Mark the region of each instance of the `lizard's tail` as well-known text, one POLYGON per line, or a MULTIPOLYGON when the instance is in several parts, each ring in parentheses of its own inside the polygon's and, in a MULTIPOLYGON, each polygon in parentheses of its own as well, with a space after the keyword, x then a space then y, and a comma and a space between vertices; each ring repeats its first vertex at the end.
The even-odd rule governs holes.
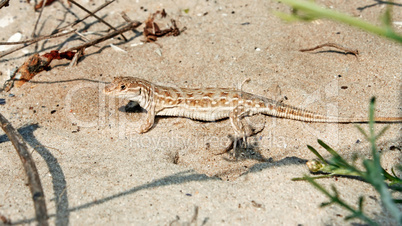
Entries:
MULTIPOLYGON (((275 117, 282 118, 290 119, 300 121, 318 123, 365 123, 369 122, 369 118, 348 118, 344 117, 328 116, 320 114, 306 110, 283 104, 270 104, 266 105, 264 110, 259 113, 270 115, 275 117)), ((375 117, 374 121, 378 123, 402 123, 402 117, 375 117)))

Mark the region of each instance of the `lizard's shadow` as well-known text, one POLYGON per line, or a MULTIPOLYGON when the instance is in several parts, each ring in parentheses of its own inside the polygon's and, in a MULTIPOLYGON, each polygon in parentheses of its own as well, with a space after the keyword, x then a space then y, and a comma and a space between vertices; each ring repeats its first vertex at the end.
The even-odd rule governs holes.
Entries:
POLYGON ((224 161, 235 162, 247 160, 256 160, 260 162, 266 162, 270 161, 270 159, 265 157, 261 154, 260 147, 258 140, 258 133, 252 136, 247 138, 247 142, 246 142, 242 139, 236 138, 230 135, 229 134, 229 139, 231 139, 233 143, 228 147, 226 148, 225 152, 217 154, 219 155, 227 153, 231 156, 231 158, 223 157, 224 161))
MULTIPOLYGON (((147 111, 147 110, 141 107, 137 102, 133 101, 129 101, 127 104, 122 106, 118 109, 120 112, 133 114, 142 113, 146 113, 147 111)), ((162 117, 160 116, 156 117, 155 118, 154 125, 152 126, 151 130, 157 125, 159 120, 162 117)))
POLYGON ((138 103, 133 101, 129 101, 127 104, 120 107, 119 108, 118 110, 121 112, 134 113, 139 113, 146 112, 146 110, 141 107, 138 103))

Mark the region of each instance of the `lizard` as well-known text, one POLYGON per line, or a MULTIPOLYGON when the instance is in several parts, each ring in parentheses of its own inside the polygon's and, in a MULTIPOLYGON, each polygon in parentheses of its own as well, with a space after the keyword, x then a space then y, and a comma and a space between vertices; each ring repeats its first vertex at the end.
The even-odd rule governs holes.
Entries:
MULTIPOLYGON (((127 99, 136 102, 147 111, 146 121, 140 127, 137 132, 144 133, 152 128, 156 116, 171 116, 184 117, 195 120, 208 121, 214 121, 229 118, 236 136, 242 136, 244 139, 251 134, 246 134, 246 129, 240 120, 244 117, 247 117, 258 114, 262 114, 274 117, 282 118, 312 123, 368 123, 368 118, 348 118, 344 117, 328 116, 299 108, 279 102, 274 100, 236 89, 228 88, 183 88, 163 86, 157 85, 144 79, 133 77, 116 77, 113 82, 105 87, 104 93, 119 98, 127 99)), ((374 121, 382 123, 402 123, 402 117, 376 117, 374 121)))

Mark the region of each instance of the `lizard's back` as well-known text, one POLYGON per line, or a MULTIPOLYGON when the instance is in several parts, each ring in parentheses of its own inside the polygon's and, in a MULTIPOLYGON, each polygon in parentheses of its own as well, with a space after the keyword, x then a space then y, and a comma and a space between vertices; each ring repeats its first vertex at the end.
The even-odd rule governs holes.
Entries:
POLYGON ((180 116, 198 120, 209 121, 213 121, 229 117, 231 111, 238 106, 243 106, 248 109, 252 114, 263 113, 260 109, 283 105, 270 99, 262 97, 238 90, 227 88, 199 88, 195 89, 185 88, 180 88, 161 86, 156 86, 154 89, 154 99, 156 106, 156 114, 162 116, 180 116))

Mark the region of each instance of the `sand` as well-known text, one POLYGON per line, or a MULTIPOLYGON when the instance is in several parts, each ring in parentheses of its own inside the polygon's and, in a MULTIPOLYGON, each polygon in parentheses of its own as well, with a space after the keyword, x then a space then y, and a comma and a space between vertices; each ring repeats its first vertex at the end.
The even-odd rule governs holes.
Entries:
MULTIPOLYGON (((152 12, 163 9, 178 22, 179 28, 187 28, 181 35, 159 38, 157 43, 141 43, 144 38, 140 32, 126 32, 127 42, 118 37, 87 49, 77 66, 68 67, 69 60, 53 61, 51 70, 39 73, 31 82, 0 95, 6 102, 0 110, 21 133, 30 147, 40 175, 45 194, 51 224, 64 225, 108 225, 112 224, 153 225, 183 225, 187 224, 210 225, 343 225, 348 212, 335 204, 321 209, 319 204, 329 200, 308 183, 290 179, 310 174, 305 164, 307 160, 316 158, 305 145, 315 146, 325 158, 330 156, 317 144, 317 139, 322 139, 349 160, 357 153, 364 157, 370 157, 369 144, 353 125, 341 124, 310 124, 296 121, 259 116, 249 118, 249 123, 257 127, 265 124, 264 130, 248 140, 254 147, 244 152, 217 154, 224 149, 228 136, 233 133, 229 120, 209 123, 174 117, 158 117, 153 128, 145 134, 133 133, 145 117, 144 111, 137 109, 125 112, 127 101, 107 97, 102 92, 103 86, 117 76, 140 77, 159 84, 181 87, 236 87, 247 78, 242 90, 316 112, 347 117, 367 117, 370 97, 377 97, 376 116, 401 116, 402 45, 348 26, 322 19, 311 23, 285 23, 274 15, 275 11, 290 12, 287 7, 274 1, 138 1, 119 0, 96 14, 115 26, 125 24, 119 13, 123 11, 133 20, 145 21, 152 12), (311 52, 300 52, 299 49, 312 47, 329 42, 360 50, 360 55, 345 54, 328 47, 311 52)), ((33 204, 19 157, 2 130, 0 136, 0 214, 15 224, 35 224, 33 204)), ((335 184, 343 200, 356 207, 360 195, 365 197, 365 212, 382 225, 396 224, 381 204, 380 196, 369 184, 355 179, 337 177, 318 181, 327 188, 335 184)), ((21 32, 23 40, 29 38, 38 14, 33 11, 33 4, 12 0, 9 7, 0 10, 0 20, 7 21, 8 25, 1 28, 1 41, 7 41, 14 33, 21 32)), ((31 46, 0 59, 1 84, 8 79, 10 71, 19 66, 38 50, 44 53, 56 49, 63 50, 83 42, 82 38, 75 36, 67 41, 63 38, 46 41, 31 46)), ((86 14, 74 6, 70 8, 64 0, 46 7, 38 27, 38 35, 45 35, 86 14)), ((375 24, 380 24, 379 15, 385 11, 386 4, 371 4, 364 1, 343 1, 319 2, 375 24)), ((401 124, 392 124, 387 133, 378 142, 384 168, 389 170, 401 161, 401 124)), ((93 39, 105 34, 108 28, 90 17, 77 27, 86 38, 93 39)), ((396 5, 393 16, 394 21, 402 21, 402 11, 396 5)), ((94 9, 102 3, 95 1, 81 1, 89 9, 94 9)), ((402 27, 395 24, 395 29, 401 34, 402 27)), ((357 219, 348 223, 364 223, 357 219)))

